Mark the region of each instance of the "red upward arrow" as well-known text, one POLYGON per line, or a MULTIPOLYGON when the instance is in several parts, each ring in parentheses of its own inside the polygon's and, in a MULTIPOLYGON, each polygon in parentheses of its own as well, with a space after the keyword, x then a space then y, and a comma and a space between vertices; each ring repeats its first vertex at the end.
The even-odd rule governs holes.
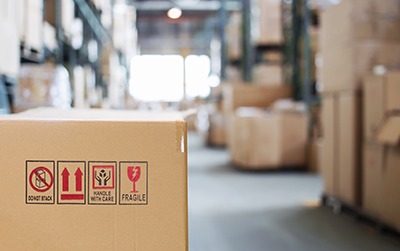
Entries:
POLYGON ((75 171, 76 181, 76 191, 82 191, 82 178, 83 174, 80 169, 79 166, 76 172, 75 171))
POLYGON ((65 191, 69 191, 69 175, 70 175, 67 169, 68 168, 64 168, 64 169, 61 175, 62 175, 63 182, 63 186, 62 190, 65 191))

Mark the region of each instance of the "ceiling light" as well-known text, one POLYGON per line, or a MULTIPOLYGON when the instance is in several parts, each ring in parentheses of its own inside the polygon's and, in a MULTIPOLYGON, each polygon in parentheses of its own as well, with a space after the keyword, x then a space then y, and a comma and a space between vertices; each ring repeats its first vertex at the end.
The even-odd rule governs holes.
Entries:
POLYGON ((168 13, 167 14, 169 18, 174 19, 178 19, 182 14, 182 13, 181 9, 180 9, 176 7, 172 8, 168 11, 168 13))

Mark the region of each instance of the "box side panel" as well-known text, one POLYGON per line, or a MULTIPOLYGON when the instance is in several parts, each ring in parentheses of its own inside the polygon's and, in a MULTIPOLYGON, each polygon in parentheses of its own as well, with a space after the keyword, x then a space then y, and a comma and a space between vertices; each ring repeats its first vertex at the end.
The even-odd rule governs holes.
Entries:
MULTIPOLYGON (((136 123, 122 122, 24 121, 0 121, 1 130, 0 141, 9 143, 1 145, 0 164, 4 176, 0 177, 1 184, 11 189, 1 189, 0 196, 2 201, 1 214, 2 229, 0 239, 3 248, 10 250, 125 250, 129 249, 142 250, 187 250, 187 189, 186 122, 158 122, 136 123), (54 160, 57 166, 57 161, 117 161, 139 161, 147 163, 147 177, 139 177, 147 183, 146 189, 147 205, 79 205, 62 205, 58 204, 44 205, 26 204, 26 190, 29 185, 26 181, 26 160, 54 160)), ((115 173, 115 183, 118 195, 122 179, 128 174, 118 167, 115 173)), ((88 188, 91 184, 89 179, 84 179, 87 183, 83 191, 88 192, 88 188)), ((91 172, 88 167, 85 172, 91 172)), ((53 175, 58 175, 57 169, 53 175)), ((59 182, 54 179, 54 185, 59 182)))

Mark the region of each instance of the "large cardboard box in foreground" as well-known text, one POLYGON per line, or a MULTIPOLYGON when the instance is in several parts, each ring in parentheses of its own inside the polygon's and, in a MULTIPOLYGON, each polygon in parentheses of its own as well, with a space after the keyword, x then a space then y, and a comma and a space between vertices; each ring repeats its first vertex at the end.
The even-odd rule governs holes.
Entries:
POLYGON ((324 96, 322 102, 322 112, 321 119, 323 130, 324 139, 321 148, 321 171, 324 181, 324 192, 329 195, 334 196, 352 205, 359 205, 361 201, 361 98, 358 92, 343 92, 332 95, 324 96))
POLYGON ((2 174, 0 178, 1 222, 0 241, 2 250, 172 250, 188 250, 187 181, 187 151, 186 124, 180 113, 155 113, 97 110, 57 110, 50 108, 40 108, 19 114, 0 117, 0 165, 2 174))
POLYGON ((276 169, 284 166, 297 167, 302 167, 305 165, 307 136, 307 118, 304 113, 296 112, 271 112, 248 117, 232 116, 231 123, 232 128, 229 133, 229 149, 231 153, 233 163, 244 169, 262 170, 265 169, 276 169))

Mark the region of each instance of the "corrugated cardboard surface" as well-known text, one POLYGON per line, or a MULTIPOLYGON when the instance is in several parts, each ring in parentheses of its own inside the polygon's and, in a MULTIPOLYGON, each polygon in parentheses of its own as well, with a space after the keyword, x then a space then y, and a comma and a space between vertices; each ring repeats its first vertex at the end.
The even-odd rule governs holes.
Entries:
POLYGON ((320 155, 321 171, 324 181, 324 190, 326 194, 336 197, 352 205, 356 205, 360 204, 361 176, 361 99, 359 93, 351 92, 343 92, 332 95, 324 95, 322 101, 321 119, 323 131, 323 141, 320 146, 320 155))
MULTIPOLYGON (((0 118, 0 165, 2 173, 0 180, 2 187, 0 194, 1 205, 0 212, 2 226, 0 234, 1 249, 8 250, 188 250, 187 199, 187 170, 186 123, 175 114, 153 115, 122 111, 50 111, 45 109, 37 112, 28 112, 24 114, 0 118), (148 161, 147 192, 147 205, 88 205, 60 205, 56 200, 54 204, 26 204, 26 191, 29 187, 26 180, 26 160, 54 161, 57 169, 57 161, 84 161, 88 168, 88 161, 114 161, 118 164, 122 161, 148 161)), ((117 168, 116 177, 126 174, 117 168)), ((116 179, 117 195, 120 180, 116 179)), ((59 183, 55 179, 54 186, 59 183)), ((86 185, 84 192, 88 193, 86 185)))
POLYGON ((375 141, 379 142, 377 143, 385 144, 393 146, 397 145, 399 143, 400 135, 400 116, 396 115, 388 115, 379 126, 374 137, 375 141))
POLYGON ((337 104, 337 100, 332 96, 324 96, 322 100, 321 116, 321 120, 323 131, 324 138, 320 145, 320 163, 321 173, 323 178, 324 184, 324 192, 329 195, 334 196, 338 195, 338 186, 337 182, 338 178, 336 149, 337 143, 337 129, 335 117, 336 117, 335 113, 337 104))
POLYGON ((370 140, 372 139, 375 132, 384 117, 385 105, 384 106, 385 94, 385 76, 377 76, 369 74, 364 77, 364 84, 363 115, 363 124, 364 138, 370 140))
POLYGON ((400 187, 399 185, 400 169, 400 147, 389 147, 386 154, 385 159, 385 169, 383 174, 382 187, 382 204, 380 214, 383 221, 397 228, 400 228, 400 213, 399 215, 400 207, 400 195, 399 191, 400 187))
POLYGON ((371 71, 375 65, 383 65, 390 69, 395 69, 400 67, 400 43, 377 41, 368 41, 370 40, 356 43, 339 46, 332 48, 324 48, 322 51, 323 64, 322 71, 322 83, 323 87, 322 92, 324 93, 360 89, 362 82, 362 78, 364 74, 371 71))
POLYGON ((245 169, 272 169, 279 168, 283 166, 304 166, 305 162, 307 133, 307 119, 305 115, 300 113, 274 113, 268 115, 253 117, 241 117, 235 116, 231 118, 232 128, 230 132, 229 149, 234 163, 245 169))
POLYGON ((387 111, 400 110, 400 71, 392 71, 387 73, 386 78, 387 76, 387 81, 385 91, 385 107, 387 111))
POLYGON ((207 141, 208 144, 214 146, 225 146, 226 144, 226 128, 224 115, 221 113, 217 112, 209 115, 209 127, 207 141))
POLYGON ((400 26, 399 18, 400 8, 400 3, 396 0, 345 0, 340 3, 331 7, 322 13, 321 18, 323 49, 329 49, 362 40, 369 39, 375 39, 385 41, 400 41, 400 35, 396 31, 400 26))
POLYGON ((360 202, 361 190, 361 130, 361 100, 360 95, 352 93, 342 93, 339 95, 338 108, 338 153, 337 153, 339 173, 339 195, 341 199, 353 205, 358 205, 360 202))
POLYGON ((375 144, 364 144, 363 149, 363 169, 362 173, 363 177, 362 182, 362 206, 365 211, 373 216, 378 217, 380 214, 384 194, 381 193, 382 187, 382 179, 384 168, 384 146, 375 144))
POLYGON ((236 109, 236 108, 245 106, 250 107, 267 107, 272 105, 276 101, 280 99, 288 98, 292 98, 292 88, 288 86, 256 86, 248 84, 229 84, 224 87, 223 95, 224 101, 224 111, 227 113, 233 113, 236 109))
POLYGON ((253 80, 256 85, 282 85, 282 67, 281 65, 273 64, 260 64, 255 66, 253 70, 253 80))

